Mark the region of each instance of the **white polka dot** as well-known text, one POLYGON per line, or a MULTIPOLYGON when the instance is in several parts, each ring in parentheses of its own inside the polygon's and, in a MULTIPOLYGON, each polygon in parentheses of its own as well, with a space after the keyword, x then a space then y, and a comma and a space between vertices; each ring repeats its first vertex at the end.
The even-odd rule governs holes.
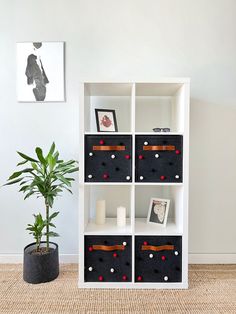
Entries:
POLYGON ((159 154, 155 154, 155 158, 159 158, 159 154))
POLYGON ((126 246, 127 244, 127 242, 123 242, 123 245, 126 246))
POLYGON ((90 272, 93 271, 93 268, 90 266, 88 269, 90 272))
POLYGON ((149 254, 149 258, 153 258, 153 254, 149 254))
POLYGON ((90 179, 93 177, 90 173, 88 176, 89 180, 90 179))
POLYGON ((164 281, 168 281, 168 276, 165 276, 164 279, 164 281))

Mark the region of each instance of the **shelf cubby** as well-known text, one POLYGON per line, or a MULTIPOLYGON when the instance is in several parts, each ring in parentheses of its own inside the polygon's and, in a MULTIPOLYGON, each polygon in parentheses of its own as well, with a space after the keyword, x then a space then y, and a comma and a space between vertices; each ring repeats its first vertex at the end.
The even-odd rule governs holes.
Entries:
POLYGON ((135 190, 135 234, 140 235, 181 235, 183 232, 183 186, 173 185, 165 185, 167 186, 159 185, 136 185, 135 190), (170 199, 170 205, 166 228, 158 225, 147 223, 147 219, 150 202, 151 198, 170 199))
POLYGON ((91 235, 126 234, 131 234, 131 186, 115 185, 86 185, 85 190, 84 213, 84 233, 87 235, 91 235), (99 225, 95 223, 96 201, 103 199, 106 201, 106 219, 105 224, 99 225), (118 206, 124 206, 127 210, 126 223, 126 227, 117 227, 116 212, 118 206))
POLYGON ((136 111, 135 120, 135 131, 138 133, 152 132, 153 128, 170 128, 170 131, 178 134, 184 132, 184 120, 185 112, 184 99, 186 96, 185 91, 185 87, 184 83, 136 83, 135 113, 136 111))
POLYGON ((95 115, 95 109, 106 109, 115 110, 116 116, 117 121, 119 121, 118 126, 118 133, 127 133, 131 132, 131 106, 132 84, 128 83, 84 83, 84 100, 85 104, 84 111, 84 124, 85 132, 88 134, 97 132, 97 127, 95 115))

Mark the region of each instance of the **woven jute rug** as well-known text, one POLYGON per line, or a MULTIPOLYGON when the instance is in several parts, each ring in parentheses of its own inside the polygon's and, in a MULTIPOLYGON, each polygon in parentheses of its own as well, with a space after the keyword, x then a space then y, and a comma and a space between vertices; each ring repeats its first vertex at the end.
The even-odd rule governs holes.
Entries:
POLYGON ((236 265, 191 265, 189 270, 190 286, 188 290, 128 290, 114 289, 110 290, 98 289, 79 289, 77 285, 77 265, 61 265, 60 274, 57 280, 49 283, 34 285, 25 283, 22 279, 22 265, 0 265, 0 313, 49 313, 112 313, 116 314, 123 313, 127 314, 132 313, 205 313, 236 313, 236 265))

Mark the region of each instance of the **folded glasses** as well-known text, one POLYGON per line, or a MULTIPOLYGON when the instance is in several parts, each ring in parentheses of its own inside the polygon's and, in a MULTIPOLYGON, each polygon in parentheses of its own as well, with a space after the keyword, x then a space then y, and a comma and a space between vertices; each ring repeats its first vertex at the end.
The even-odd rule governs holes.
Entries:
POLYGON ((170 128, 153 128, 153 131, 156 132, 170 132, 170 128))

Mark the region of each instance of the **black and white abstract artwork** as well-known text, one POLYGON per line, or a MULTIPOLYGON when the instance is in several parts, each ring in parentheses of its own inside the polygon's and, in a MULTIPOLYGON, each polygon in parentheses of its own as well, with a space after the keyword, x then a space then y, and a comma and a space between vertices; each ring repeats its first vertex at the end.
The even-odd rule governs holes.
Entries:
POLYGON ((153 223, 164 227, 166 226, 169 209, 170 204, 170 200, 167 199, 151 198, 150 203, 148 215, 147 219, 147 223, 153 223))
POLYGON ((64 42, 26 42, 24 43, 17 43, 17 93, 19 102, 52 102, 63 101, 65 100, 64 75, 64 42))

